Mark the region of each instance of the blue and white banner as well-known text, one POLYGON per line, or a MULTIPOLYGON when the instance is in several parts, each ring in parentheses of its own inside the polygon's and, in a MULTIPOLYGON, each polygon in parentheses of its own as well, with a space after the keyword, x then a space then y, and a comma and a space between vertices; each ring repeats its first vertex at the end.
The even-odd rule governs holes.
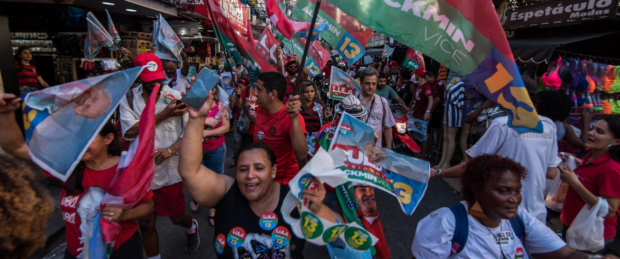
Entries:
POLYGON ((184 46, 180 39, 171 27, 166 21, 160 13, 158 20, 154 21, 153 42, 156 49, 155 53, 160 59, 165 60, 171 60, 175 61, 182 62, 181 56, 182 50, 184 46))

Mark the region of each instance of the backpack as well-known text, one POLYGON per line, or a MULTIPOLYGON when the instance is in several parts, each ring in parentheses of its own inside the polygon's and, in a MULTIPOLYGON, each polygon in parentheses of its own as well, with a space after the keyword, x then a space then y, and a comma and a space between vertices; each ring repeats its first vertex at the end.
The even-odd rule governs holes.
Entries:
MULTIPOLYGON (((452 240, 452 244, 450 254, 450 256, 455 255, 461 252, 464 248, 467 242, 469 231, 469 227, 468 216, 467 211, 464 204, 459 203, 449 207, 455 217, 455 228, 452 240)), ((510 220, 510 223, 515 234, 521 241, 522 243, 525 235, 525 225, 521 217, 517 214, 515 219, 510 220)))

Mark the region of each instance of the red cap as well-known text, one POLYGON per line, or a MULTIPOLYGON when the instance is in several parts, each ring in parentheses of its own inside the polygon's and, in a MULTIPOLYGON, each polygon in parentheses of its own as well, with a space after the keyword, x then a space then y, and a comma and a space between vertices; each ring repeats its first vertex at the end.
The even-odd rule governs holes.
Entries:
POLYGON ((394 61, 390 61, 388 64, 388 66, 397 66, 398 64, 394 61))
POLYGON ((421 76, 426 76, 427 72, 426 69, 420 66, 420 67, 417 68, 415 72, 415 74, 417 74, 421 76))
POLYGON ((245 78, 240 78, 239 81, 239 83, 243 84, 247 86, 250 85, 249 81, 245 78))
POLYGON ((294 57, 289 57, 286 62, 285 65, 287 65, 292 62, 295 62, 296 61, 294 57))
POLYGON ((148 64, 152 66, 147 67, 141 72, 140 77, 143 82, 149 82, 161 79, 165 79, 166 77, 163 71, 163 67, 161 59, 154 54, 150 53, 144 53, 136 56, 135 61, 135 66, 143 66, 148 64))

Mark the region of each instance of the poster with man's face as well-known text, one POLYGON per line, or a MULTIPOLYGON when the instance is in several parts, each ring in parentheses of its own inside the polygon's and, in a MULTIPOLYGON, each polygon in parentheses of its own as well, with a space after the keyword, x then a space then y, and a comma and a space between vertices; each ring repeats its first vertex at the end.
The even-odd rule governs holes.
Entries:
POLYGON ((341 70, 336 67, 332 67, 330 82, 330 88, 328 96, 329 99, 333 99, 339 101, 350 95, 354 95, 361 92, 361 86, 352 78, 345 72, 341 70))
POLYGON ((376 202, 375 197, 374 188, 370 186, 353 186, 353 192, 354 196, 357 201, 358 205, 358 214, 364 217, 378 217, 378 211, 376 202))

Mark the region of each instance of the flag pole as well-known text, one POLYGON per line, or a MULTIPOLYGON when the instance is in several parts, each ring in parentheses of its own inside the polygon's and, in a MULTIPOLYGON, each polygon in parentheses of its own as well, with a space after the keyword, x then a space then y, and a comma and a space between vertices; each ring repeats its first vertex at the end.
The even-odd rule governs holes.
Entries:
MULTIPOLYGON (((311 22, 310 28, 302 57, 301 62, 299 65, 298 75, 298 79, 303 74, 303 70, 305 66, 305 63, 309 48, 311 44, 311 40, 312 38, 315 25, 318 14, 318 12, 320 9, 321 0, 317 0, 316 5, 311 22)), ((293 95, 297 95, 298 91, 299 88, 302 80, 297 80, 297 81, 294 88, 293 89, 293 95)))
POLYGON ((218 26, 217 26, 215 22, 215 18, 208 2, 207 1, 206 5, 210 15, 212 23, 216 30, 217 34, 218 41, 219 41, 223 49, 226 61, 226 62, 231 70, 231 75, 233 83, 235 88, 238 88, 234 74, 232 70, 232 67, 229 60, 228 56, 228 52, 226 49, 226 45, 223 44, 222 38, 223 38, 218 26))

